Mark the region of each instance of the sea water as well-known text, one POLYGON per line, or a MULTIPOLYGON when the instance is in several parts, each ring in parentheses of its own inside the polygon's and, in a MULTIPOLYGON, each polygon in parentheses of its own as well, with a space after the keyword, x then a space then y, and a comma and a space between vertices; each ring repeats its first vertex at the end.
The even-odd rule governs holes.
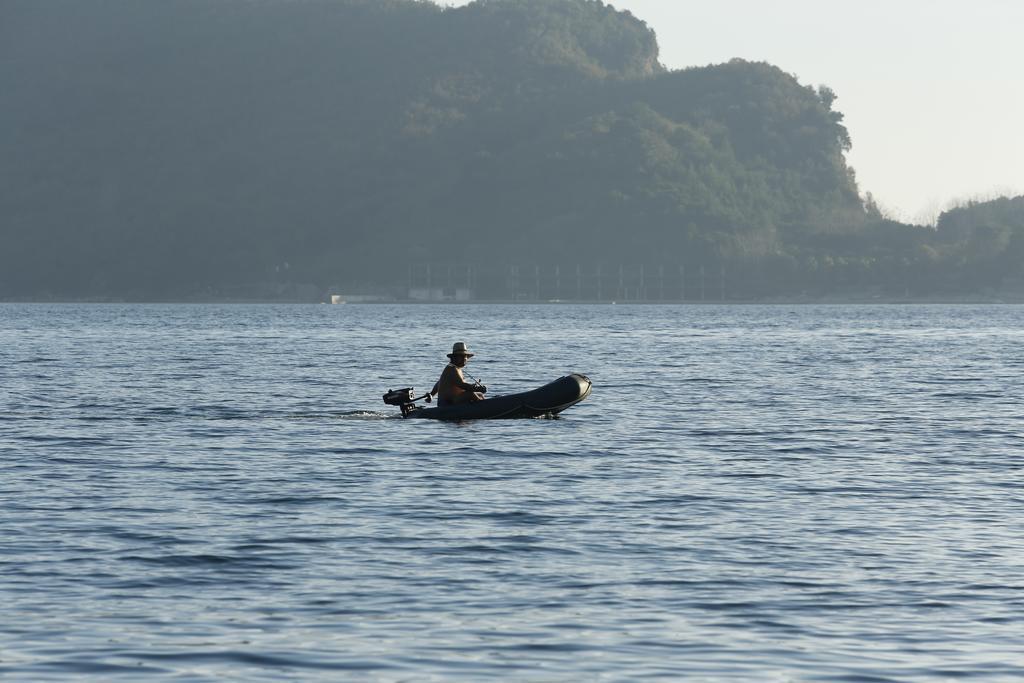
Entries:
POLYGON ((1011 680, 1024 678, 1024 307, 1004 306, 242 305, 9 305, 0 305, 0 674, 6 680, 482 680, 568 681, 661 679, 814 681, 1011 680), (593 379, 593 395, 556 419, 455 423, 404 420, 380 398, 390 388, 432 386, 455 340, 477 352, 466 369, 497 394, 526 390, 574 371, 593 379))

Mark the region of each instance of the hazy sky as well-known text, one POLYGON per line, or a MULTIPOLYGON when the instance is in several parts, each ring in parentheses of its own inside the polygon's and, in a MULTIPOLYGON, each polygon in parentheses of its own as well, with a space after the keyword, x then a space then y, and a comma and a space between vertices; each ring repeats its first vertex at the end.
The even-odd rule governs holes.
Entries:
MULTIPOLYGON (((1024 194, 1024 0, 861 0, 841 3, 830 0, 700 0, 611 0, 611 4, 645 21, 657 33, 663 64, 673 69, 717 63, 736 57, 773 63, 808 85, 826 84, 834 89, 854 143, 848 161, 856 169, 861 192, 871 192, 885 210, 901 219, 929 221, 942 209, 958 200, 989 197, 995 194, 1024 194)), ((450 0, 438 4, 463 5, 469 0, 450 0)))

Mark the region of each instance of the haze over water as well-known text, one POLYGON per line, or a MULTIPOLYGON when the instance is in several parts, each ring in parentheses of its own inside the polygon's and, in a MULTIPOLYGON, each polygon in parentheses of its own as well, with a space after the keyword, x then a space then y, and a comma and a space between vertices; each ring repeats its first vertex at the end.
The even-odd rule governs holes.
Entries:
POLYGON ((192 680, 614 680, 698 678, 720 680, 1011 680, 1024 676, 1019 644, 1024 627, 1024 568, 1021 404, 1024 392, 1024 306, 378 306, 0 305, 0 677, 13 679, 192 680), (594 380, 593 395, 558 419, 449 424, 402 420, 379 399, 386 389, 433 384, 453 341, 462 339, 478 353, 467 368, 496 394, 525 390, 577 370, 594 380))

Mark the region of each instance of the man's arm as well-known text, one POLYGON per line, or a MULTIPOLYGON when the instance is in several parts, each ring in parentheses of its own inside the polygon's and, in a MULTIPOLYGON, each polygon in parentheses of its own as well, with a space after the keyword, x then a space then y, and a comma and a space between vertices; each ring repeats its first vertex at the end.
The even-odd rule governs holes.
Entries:
POLYGON ((476 391, 479 386, 475 383, 470 383, 466 382, 461 369, 456 369, 456 378, 454 383, 460 388, 466 391, 476 391))

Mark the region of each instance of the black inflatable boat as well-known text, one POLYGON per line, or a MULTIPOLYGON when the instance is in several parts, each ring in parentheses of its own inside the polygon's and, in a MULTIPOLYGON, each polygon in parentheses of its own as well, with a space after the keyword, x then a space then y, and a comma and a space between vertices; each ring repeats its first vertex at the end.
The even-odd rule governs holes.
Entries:
POLYGON ((531 391, 490 398, 479 402, 443 407, 422 407, 415 402, 426 397, 413 398, 413 388, 388 391, 383 397, 385 403, 400 407, 403 417, 448 420, 529 418, 557 414, 586 398, 591 392, 592 383, 585 375, 573 373, 531 391))

